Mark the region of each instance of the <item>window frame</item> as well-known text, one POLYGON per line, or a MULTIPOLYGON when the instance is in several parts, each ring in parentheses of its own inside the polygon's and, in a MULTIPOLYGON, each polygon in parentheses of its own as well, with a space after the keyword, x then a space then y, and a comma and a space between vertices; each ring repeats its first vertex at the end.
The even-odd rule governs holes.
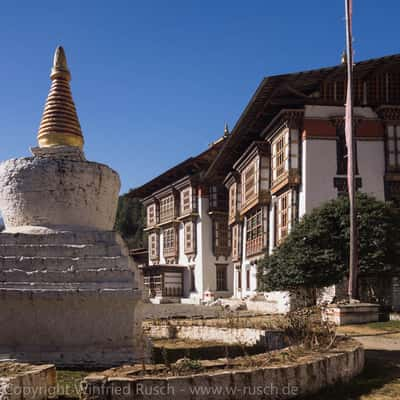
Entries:
POLYGON ((175 198, 173 194, 169 195, 164 197, 160 199, 159 204, 160 202, 159 210, 160 208, 160 221, 161 223, 169 221, 175 218, 175 198))
POLYGON ((216 291, 219 292, 224 292, 228 291, 228 265, 226 264, 220 264, 216 265, 216 291), (222 278, 221 276, 222 273, 222 278))

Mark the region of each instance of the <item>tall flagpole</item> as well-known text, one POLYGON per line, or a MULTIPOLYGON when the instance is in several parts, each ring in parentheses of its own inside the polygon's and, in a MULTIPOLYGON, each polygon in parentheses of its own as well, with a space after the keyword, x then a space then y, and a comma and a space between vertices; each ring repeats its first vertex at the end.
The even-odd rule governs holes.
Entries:
POLYGON ((350 235, 349 278, 348 293, 350 302, 358 298, 358 247, 356 219, 355 192, 355 164, 354 159, 355 149, 355 145, 353 127, 353 109, 352 86, 353 60, 352 37, 352 0, 345 0, 346 12, 346 31, 347 65, 347 90, 346 103, 345 128, 347 149, 348 153, 347 164, 348 186, 350 209, 350 235))

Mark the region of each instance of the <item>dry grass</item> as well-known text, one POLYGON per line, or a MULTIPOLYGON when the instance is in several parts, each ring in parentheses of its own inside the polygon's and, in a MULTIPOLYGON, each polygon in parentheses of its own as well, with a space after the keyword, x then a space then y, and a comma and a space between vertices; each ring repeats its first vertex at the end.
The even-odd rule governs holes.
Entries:
POLYGON ((17 363, 13 362, 0 362, 0 377, 8 377, 18 375, 18 374, 27 372, 32 369, 32 366, 28 364, 17 363))

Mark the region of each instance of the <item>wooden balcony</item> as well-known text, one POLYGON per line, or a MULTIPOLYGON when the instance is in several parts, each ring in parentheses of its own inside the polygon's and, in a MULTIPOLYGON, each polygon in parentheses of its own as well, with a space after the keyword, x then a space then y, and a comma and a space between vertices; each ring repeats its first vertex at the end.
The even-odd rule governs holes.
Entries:
POLYGON ((253 196, 244 203, 240 211, 240 216, 242 216, 248 212, 250 210, 256 206, 269 204, 271 200, 271 196, 270 192, 266 190, 263 190, 253 196))
POLYGON ((282 189, 286 187, 295 187, 299 185, 301 181, 301 178, 298 170, 296 169, 292 169, 288 172, 286 172, 274 180, 272 182, 271 193, 272 195, 276 193, 282 189))
POLYGON ((247 257, 262 253, 265 249, 264 242, 264 235, 251 240, 246 241, 246 255, 247 257))

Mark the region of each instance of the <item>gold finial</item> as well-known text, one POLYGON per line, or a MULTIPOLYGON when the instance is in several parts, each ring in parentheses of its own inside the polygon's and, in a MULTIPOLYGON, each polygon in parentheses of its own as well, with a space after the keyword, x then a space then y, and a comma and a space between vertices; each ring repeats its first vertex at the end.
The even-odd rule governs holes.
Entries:
POLYGON ((228 125, 229 124, 225 123, 224 130, 224 137, 225 137, 229 136, 230 132, 229 131, 228 125))
POLYGON ((50 76, 52 80, 53 79, 57 77, 62 77, 65 79, 70 80, 71 78, 67 63, 65 52, 62 46, 58 46, 55 52, 53 60, 53 65, 50 76))
POLYGON ((39 147, 68 146, 78 147, 82 149, 84 141, 74 102, 73 101, 69 83, 71 76, 67 64, 65 53, 63 48, 60 46, 56 48, 50 77, 52 81, 51 87, 47 98, 38 133, 39 147))
POLYGON ((343 64, 347 64, 347 52, 345 51, 343 51, 341 57, 341 63, 343 64))

